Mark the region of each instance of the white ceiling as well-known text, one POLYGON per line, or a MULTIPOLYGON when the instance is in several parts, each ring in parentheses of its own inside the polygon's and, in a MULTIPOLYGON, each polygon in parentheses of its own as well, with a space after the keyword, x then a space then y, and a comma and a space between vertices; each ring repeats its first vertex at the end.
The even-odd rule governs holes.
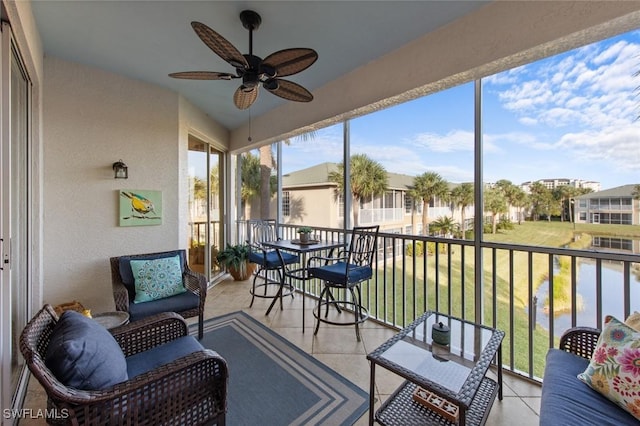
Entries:
MULTIPOLYGON (((93 0, 77 1, 37 0, 32 2, 33 11, 43 43, 45 54, 103 69, 175 90, 230 130, 237 128, 249 119, 249 112, 237 110, 231 98, 240 81, 210 81, 178 80, 168 77, 169 73, 183 71, 209 71, 234 72, 232 67, 212 52, 196 35, 190 25, 190 21, 200 21, 219 33, 243 53, 249 53, 249 32, 240 24, 239 13, 248 8, 262 15, 262 25, 254 34, 254 54, 263 58, 278 50, 295 47, 313 48, 318 52, 319 60, 307 70, 287 78, 313 91, 331 81, 411 41, 485 5, 486 1, 170 1, 113 1, 93 0)), ((262 89, 259 98, 251 108, 251 113, 255 118, 286 102, 262 89)))

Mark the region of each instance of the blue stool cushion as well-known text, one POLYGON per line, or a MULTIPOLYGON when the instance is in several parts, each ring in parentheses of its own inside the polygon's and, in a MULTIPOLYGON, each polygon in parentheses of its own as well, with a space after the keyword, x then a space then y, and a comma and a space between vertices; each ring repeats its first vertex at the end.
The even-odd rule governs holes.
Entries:
POLYGON ((557 349, 550 349, 547 354, 541 399, 540 426, 561 425, 638 425, 637 420, 601 394, 595 391, 577 378, 578 374, 583 373, 589 364, 589 360, 573 354, 557 349))
POLYGON ((344 262, 337 262, 332 264, 320 267, 309 268, 308 272, 311 277, 315 277, 328 282, 341 284, 348 283, 357 283, 372 277, 372 271, 371 267, 367 266, 350 265, 349 276, 347 281, 345 278, 348 264, 344 262))
POLYGON ((129 306, 130 321, 135 321, 160 312, 181 312, 199 307, 200 300, 199 296, 189 291, 183 293, 165 298, 142 303, 131 303, 129 306))
POLYGON ((69 387, 85 390, 104 390, 118 383, 128 380, 127 367, 124 355, 119 345, 107 329, 95 321, 75 311, 65 311, 53 329, 51 338, 45 356, 45 364, 52 372, 60 382, 69 387))
POLYGON ((169 363, 179 358, 204 349, 202 345, 192 336, 184 336, 172 341, 126 358, 126 366, 129 377, 133 378, 139 375, 152 370, 169 363))
MULTIPOLYGON (((258 252, 251 252, 249 256, 250 262, 258 264, 264 268, 271 269, 277 268, 281 266, 281 262, 277 252, 275 250, 262 253, 258 252), (265 259, 265 254, 266 256, 266 262, 265 259)), ((285 252, 281 252, 283 260, 286 265, 300 262, 299 261, 299 257, 290 253, 285 252)))

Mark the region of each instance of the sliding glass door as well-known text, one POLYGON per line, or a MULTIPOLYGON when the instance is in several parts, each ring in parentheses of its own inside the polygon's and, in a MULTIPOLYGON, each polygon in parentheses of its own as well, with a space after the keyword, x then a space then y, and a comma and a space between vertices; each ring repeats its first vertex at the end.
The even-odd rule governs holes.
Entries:
POLYGON ((223 171, 223 153, 215 149, 209 144, 195 137, 190 135, 189 140, 188 160, 189 176, 188 201, 189 233, 189 263, 191 268, 196 271, 205 274, 210 282, 223 272, 215 259, 224 242, 224 237, 222 215, 224 210, 223 171))
POLYGON ((9 24, 2 23, 0 58, 1 92, 0 125, 2 131, 0 138, 0 238, 0 308, 2 341, 1 346, 1 407, 9 407, 19 385, 24 361, 19 352, 18 338, 28 319, 29 277, 29 219, 30 215, 29 170, 30 113, 31 103, 30 99, 31 85, 22 65, 18 51, 12 41, 9 24))

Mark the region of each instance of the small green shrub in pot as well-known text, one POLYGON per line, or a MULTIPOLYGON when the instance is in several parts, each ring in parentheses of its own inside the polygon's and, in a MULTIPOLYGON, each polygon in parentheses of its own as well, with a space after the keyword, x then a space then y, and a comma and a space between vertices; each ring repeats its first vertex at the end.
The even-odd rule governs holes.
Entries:
POLYGON ((250 247, 246 244, 241 244, 233 245, 227 244, 224 250, 222 250, 217 254, 216 258, 220 266, 224 267, 232 275, 234 279, 240 281, 248 279, 255 268, 255 264, 249 262, 250 247))
POLYGON ((298 235, 299 233, 299 238, 301 242, 308 242, 310 238, 310 236, 313 231, 311 227, 307 226, 302 226, 297 229, 298 235))

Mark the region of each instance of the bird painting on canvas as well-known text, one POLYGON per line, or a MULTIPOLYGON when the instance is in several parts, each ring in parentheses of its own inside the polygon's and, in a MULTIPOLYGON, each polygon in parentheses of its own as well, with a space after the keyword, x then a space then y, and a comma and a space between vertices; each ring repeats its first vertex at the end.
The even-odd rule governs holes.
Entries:
MULTIPOLYGON (((160 218, 156 215, 154 203, 147 198, 139 194, 127 191, 120 191, 121 196, 131 199, 131 211, 132 213, 130 218, 145 219, 158 219, 160 218), (155 216, 148 216, 152 214, 155 216)), ((124 219, 130 219, 125 217, 124 219)))

